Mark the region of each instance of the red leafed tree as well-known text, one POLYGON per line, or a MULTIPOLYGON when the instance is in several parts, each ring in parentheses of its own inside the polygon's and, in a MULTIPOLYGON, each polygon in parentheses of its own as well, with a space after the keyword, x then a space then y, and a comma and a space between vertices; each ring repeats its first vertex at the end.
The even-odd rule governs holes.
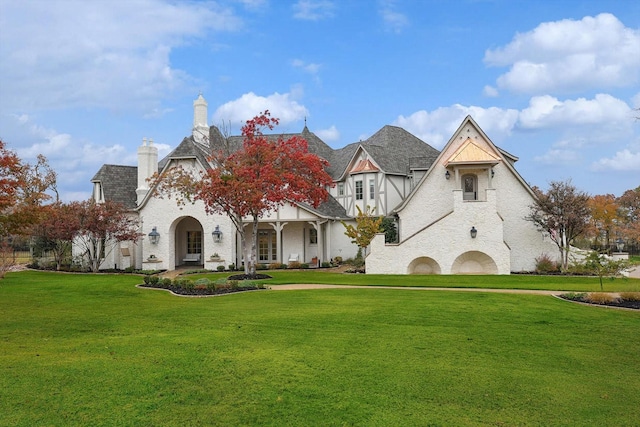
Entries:
POLYGON ((103 203, 96 203, 92 201, 86 201, 79 204, 78 213, 78 236, 75 241, 83 250, 83 254, 89 262, 92 272, 98 272, 101 263, 113 250, 118 242, 129 241, 137 241, 141 235, 137 219, 128 212, 121 204, 111 201, 107 201, 103 203))
POLYGON ((80 219, 83 206, 80 202, 74 202, 67 204, 57 203, 44 207, 44 214, 42 219, 34 230, 34 236, 39 238, 43 243, 53 254, 56 264, 56 269, 60 270, 62 262, 66 254, 71 252, 73 240, 80 231, 80 219))
POLYGON ((190 201, 203 200, 207 213, 225 214, 230 218, 241 237, 245 263, 245 275, 255 275, 257 256, 256 244, 259 218, 290 202, 302 202, 317 206, 326 199, 328 194, 326 187, 332 185, 332 180, 325 170, 328 165, 327 161, 308 151, 307 140, 298 136, 287 138, 269 138, 262 133, 264 129, 272 130, 278 123, 278 119, 273 117, 266 111, 246 122, 242 129, 243 143, 242 148, 232 153, 223 150, 213 153, 209 160, 213 166, 199 176, 195 176, 180 168, 174 168, 158 180, 160 193, 177 192, 190 201), (251 227, 244 228, 245 219, 251 220, 251 227))

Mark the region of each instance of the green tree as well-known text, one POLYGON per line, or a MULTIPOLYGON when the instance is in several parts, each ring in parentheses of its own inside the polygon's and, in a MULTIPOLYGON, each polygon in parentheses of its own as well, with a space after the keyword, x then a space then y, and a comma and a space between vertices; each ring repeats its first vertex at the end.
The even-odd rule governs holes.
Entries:
POLYGON ((569 254, 573 240, 588 229, 590 217, 590 212, 588 204, 590 198, 588 194, 579 190, 568 181, 551 181, 548 191, 544 192, 534 187, 534 191, 537 196, 534 202, 530 207, 530 214, 525 218, 534 223, 539 230, 548 233, 551 239, 558 247, 561 257, 561 265, 562 271, 566 271, 569 264, 569 254))
POLYGON ((623 272, 626 271, 629 266, 627 260, 614 260, 607 256, 596 251, 591 251, 585 259, 584 265, 588 272, 595 274, 599 277, 601 291, 603 288, 603 277, 607 277, 612 280, 622 275, 623 272))
POLYGON ((341 221, 346 230, 345 235, 352 239, 352 243, 355 243, 358 247, 366 250, 374 236, 382 231, 382 227, 383 217, 377 217, 372 214, 376 210, 368 205, 364 213, 359 206, 356 206, 358 213, 355 219, 357 226, 341 221))

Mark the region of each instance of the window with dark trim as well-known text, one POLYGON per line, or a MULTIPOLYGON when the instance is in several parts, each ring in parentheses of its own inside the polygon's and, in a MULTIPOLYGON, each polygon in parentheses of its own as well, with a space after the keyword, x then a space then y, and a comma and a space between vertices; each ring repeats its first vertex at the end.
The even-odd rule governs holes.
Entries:
POLYGON ((363 183, 361 180, 355 182, 355 194, 356 200, 362 200, 363 198, 363 183))
POLYGON ((310 230, 309 228, 309 243, 312 244, 317 244, 317 231, 315 228, 311 228, 310 230))
POLYGON ((374 200, 375 198, 375 181, 374 179, 370 179, 369 182, 369 198, 370 200, 374 200))

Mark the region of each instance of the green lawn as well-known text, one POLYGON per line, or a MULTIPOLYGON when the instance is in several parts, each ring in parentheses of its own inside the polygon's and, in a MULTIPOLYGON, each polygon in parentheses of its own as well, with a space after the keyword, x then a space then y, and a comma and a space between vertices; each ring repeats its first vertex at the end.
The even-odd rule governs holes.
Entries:
MULTIPOLYGON (((375 289, 334 289, 279 292, 261 291, 210 298, 180 298, 163 291, 136 289, 141 277, 26 272, 9 274, 0 284, 0 426, 201 426, 205 425, 316 426, 475 426, 480 425, 637 426, 640 401, 640 312, 582 306, 548 296, 375 289)), ((492 287, 509 279, 475 278, 492 287)))
MULTIPOLYGON (((512 275, 473 276, 469 275, 373 275, 334 273, 327 269, 309 270, 265 270, 257 272, 267 274, 273 277, 263 283, 268 284, 334 284, 376 286, 472 288, 525 289, 600 292, 600 285, 598 277, 566 276, 512 275)), ((640 279, 619 278, 614 280, 604 279, 604 291, 613 292, 621 292, 640 291, 640 279)), ((195 274, 185 276, 194 280, 203 277, 212 278, 227 277, 229 273, 195 274)))

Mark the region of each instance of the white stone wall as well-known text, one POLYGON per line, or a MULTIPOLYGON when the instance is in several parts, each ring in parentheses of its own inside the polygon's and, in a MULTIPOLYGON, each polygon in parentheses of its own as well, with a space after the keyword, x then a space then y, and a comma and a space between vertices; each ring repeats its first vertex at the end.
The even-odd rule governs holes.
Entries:
POLYGON ((453 212, 408 240, 403 240, 401 244, 384 245, 384 234, 377 235, 372 243, 370 252, 366 260, 367 273, 376 274, 408 274, 410 265, 415 258, 425 257, 433 259, 439 266, 442 274, 451 274, 453 265, 460 256, 471 253, 479 252, 487 255, 494 261, 497 274, 509 274, 510 256, 509 250, 502 240, 503 230, 503 222, 496 210, 495 191, 488 191, 486 202, 463 202, 461 189, 448 193, 456 205, 453 212), (471 238, 470 231, 473 226, 479 231, 476 238, 471 238))

